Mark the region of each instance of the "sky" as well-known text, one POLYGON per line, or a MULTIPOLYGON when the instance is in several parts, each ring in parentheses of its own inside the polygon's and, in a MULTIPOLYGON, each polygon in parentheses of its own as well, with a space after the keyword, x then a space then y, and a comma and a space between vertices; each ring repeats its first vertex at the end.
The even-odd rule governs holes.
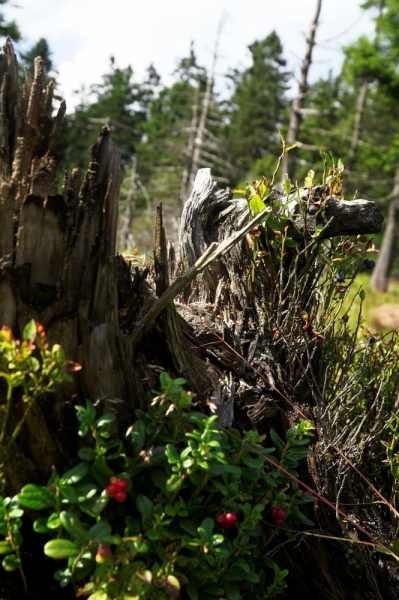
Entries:
MULTIPOLYGON (((20 47, 27 48, 42 37, 46 38, 53 54, 52 58, 57 71, 61 94, 67 102, 67 111, 71 112, 81 96, 78 91, 100 81, 102 76, 109 70, 109 57, 114 56, 118 67, 132 66, 137 80, 141 81, 149 64, 153 63, 166 85, 173 81, 173 72, 179 60, 188 55, 192 40, 199 63, 210 69, 218 25, 221 19, 223 24, 219 44, 219 57, 217 62, 215 91, 227 94, 224 76, 231 68, 244 68, 250 65, 250 55, 247 46, 256 40, 261 40, 274 29, 281 38, 288 69, 293 73, 291 93, 295 91, 296 81, 305 47, 305 38, 316 8, 316 0, 62 0, 14 0, 18 6, 5 5, 2 9, 7 20, 15 19, 25 39, 20 47)), ((361 34, 373 35, 373 26, 370 11, 362 11, 357 0, 323 0, 314 59, 310 74, 311 82, 327 75, 330 69, 337 73, 342 62, 342 46, 352 42, 361 34)))

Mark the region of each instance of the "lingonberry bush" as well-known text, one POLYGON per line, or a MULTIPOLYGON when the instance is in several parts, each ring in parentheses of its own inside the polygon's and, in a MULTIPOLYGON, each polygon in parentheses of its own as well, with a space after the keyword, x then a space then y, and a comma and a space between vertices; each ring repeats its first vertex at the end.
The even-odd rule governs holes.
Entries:
POLYGON ((219 595, 234 600, 249 591, 255 598, 273 598, 284 589, 287 571, 281 570, 268 555, 276 536, 289 536, 293 524, 313 525, 301 510, 301 505, 313 502, 313 497, 304 493, 289 475, 297 476, 298 462, 310 452, 308 445, 312 427, 304 420, 288 431, 285 442, 273 431, 272 436, 275 447, 264 447, 264 437, 251 430, 243 434, 234 429, 221 430, 216 419, 190 409, 194 395, 183 389, 184 379, 173 380, 164 371, 160 377, 161 390, 152 399, 147 412, 137 410, 137 419, 123 440, 109 436, 109 427, 116 417, 111 413, 98 417, 91 401, 77 408, 81 436, 94 440, 94 445, 83 447, 64 473, 53 472, 47 486, 26 485, 15 498, 1 499, 0 530, 5 539, 0 544, 0 552, 8 553, 6 568, 11 568, 10 557, 18 551, 22 538, 17 532, 25 508, 38 514, 33 525, 35 532, 45 534, 44 554, 64 564, 55 573, 62 587, 74 582, 79 594, 94 599, 122 600, 128 596, 153 599, 176 597, 205 600, 219 595))
MULTIPOLYGON (((184 389, 185 381, 161 372, 160 389, 151 395, 147 411, 136 410, 136 419, 121 440, 115 434, 115 413, 100 414, 90 401, 76 407, 82 447, 63 473, 54 470, 46 486, 27 484, 14 498, 0 498, 0 552, 4 569, 24 571, 20 551, 22 522, 34 515, 33 530, 43 539, 43 552, 60 565, 55 575, 61 586, 74 585, 77 595, 93 600, 158 599, 176 597, 192 600, 274 598, 284 590, 287 573, 271 558, 277 544, 290 538, 294 528, 314 525, 301 508, 315 499, 298 487, 298 464, 308 453, 313 426, 305 418, 286 432, 285 441, 271 429, 270 440, 254 431, 223 430, 215 417, 195 411, 194 395, 184 389)), ((377 252, 372 240, 361 236, 330 241, 328 246, 318 240, 320 226, 300 243, 290 235, 284 212, 277 220, 272 210, 261 227, 247 236, 254 257, 248 285, 256 285, 255 269, 263 269, 272 291, 263 305, 265 325, 272 339, 274 356, 287 363, 287 382, 299 372, 315 404, 315 423, 320 433, 316 451, 323 456, 325 468, 335 469, 338 505, 343 484, 352 476, 345 457, 332 454, 336 446, 373 481, 379 476, 379 486, 395 505, 397 499, 399 426, 394 411, 398 384, 398 346, 395 336, 385 337, 363 329, 361 315, 353 331, 341 306, 359 270, 373 266, 368 256, 377 252), (311 371, 317 363, 319 374, 311 371)), ((8 389, 0 434, 0 466, 36 399, 80 367, 66 360, 60 346, 48 347, 42 327, 30 322, 20 343, 6 327, 0 331, 0 374, 8 389), (20 422, 11 432, 7 422, 15 395, 19 394, 25 407, 20 422)), ((253 214, 276 202, 271 183, 264 179, 246 187, 249 208, 253 214)), ((330 193, 340 194, 342 167, 334 168, 322 178, 330 193)), ((316 216, 321 206, 309 196, 303 220, 316 216)), ((295 201, 301 192, 285 180, 286 199, 295 201)), ((368 482, 352 484, 351 491, 365 493, 368 482)), ((314 172, 309 172, 305 185, 312 191, 314 172)), ((323 190, 317 190, 323 203, 323 190)))

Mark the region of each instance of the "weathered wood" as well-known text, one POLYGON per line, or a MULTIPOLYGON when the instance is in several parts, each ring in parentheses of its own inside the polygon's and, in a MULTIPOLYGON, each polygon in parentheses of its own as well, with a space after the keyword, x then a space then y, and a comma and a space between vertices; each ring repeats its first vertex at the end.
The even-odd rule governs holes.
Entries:
MULTIPOLYGON (((0 155, 0 222, 2 233, 0 240, 0 322, 12 328, 17 337, 32 317, 44 324, 50 343, 61 343, 68 357, 81 363, 83 367, 81 375, 73 385, 60 387, 48 403, 45 397, 27 422, 24 435, 29 441, 30 460, 41 467, 46 477, 52 464, 62 461, 76 442, 70 435, 70 424, 74 418, 74 410, 69 400, 72 395, 83 400, 85 394, 93 400, 123 399, 119 416, 130 414, 146 397, 133 364, 133 353, 126 350, 128 344, 119 328, 118 283, 115 250, 118 210, 118 196, 122 175, 119 164, 120 154, 113 146, 108 129, 104 127, 92 149, 90 166, 83 179, 77 170, 64 178, 62 193, 58 193, 56 170, 59 158, 54 151, 65 111, 65 103, 61 103, 56 117, 51 116, 52 84, 43 91, 41 58, 35 60, 35 72, 32 79, 28 77, 21 97, 18 90, 18 71, 11 41, 7 40, 0 54, 1 76, 0 84, 2 109, 0 117, 0 132, 2 148, 0 155), (42 447, 48 448, 44 460, 42 447)), ((27 474, 9 461, 8 476, 15 491, 27 481, 27 474)), ((40 476, 40 470, 31 466, 30 479, 40 476)), ((12 452, 14 456, 24 455, 25 444, 12 452)))
MULTIPOLYGON (((184 336, 182 328, 182 319, 178 314, 173 302, 169 302, 162 311, 162 328, 175 365, 181 375, 185 378, 190 389, 202 397, 210 394, 218 381, 212 382, 205 365, 196 355, 189 340, 184 336)), ((169 286, 166 239, 162 219, 162 203, 157 207, 155 229, 154 260, 156 276, 156 290, 157 296, 161 296, 169 286)))

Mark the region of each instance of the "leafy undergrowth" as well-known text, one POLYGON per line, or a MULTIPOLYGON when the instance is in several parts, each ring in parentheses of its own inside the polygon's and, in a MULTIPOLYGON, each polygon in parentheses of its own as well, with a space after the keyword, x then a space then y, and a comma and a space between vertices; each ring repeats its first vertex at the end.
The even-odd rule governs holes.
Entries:
POLYGON ((62 563, 55 576, 62 587, 73 584, 78 596, 89 596, 90 600, 158 599, 178 597, 194 600, 211 600, 216 597, 239 600, 243 595, 261 599, 274 598, 286 587, 285 578, 288 572, 280 569, 268 554, 273 549, 276 536, 290 536, 291 526, 314 525, 301 510, 301 506, 313 502, 314 497, 300 489, 296 480, 298 462, 308 454, 312 426, 304 420, 287 432, 285 442, 274 432, 270 432, 274 446, 264 447, 264 437, 251 430, 242 434, 236 429, 222 430, 217 423, 217 418, 190 410, 193 395, 183 389, 184 379, 173 380, 164 372, 160 375, 161 391, 154 393, 147 412, 137 410, 137 419, 123 440, 110 436, 109 429, 116 417, 110 413, 98 417, 92 402, 77 407, 80 435, 95 443, 81 448, 64 473, 58 474, 55 468, 47 486, 26 485, 16 497, 0 499, 0 553, 4 555, 3 566, 8 571, 19 569, 23 575, 20 548, 23 542, 21 530, 24 508, 36 515, 33 526, 35 533, 44 535, 43 546, 45 555, 62 563))

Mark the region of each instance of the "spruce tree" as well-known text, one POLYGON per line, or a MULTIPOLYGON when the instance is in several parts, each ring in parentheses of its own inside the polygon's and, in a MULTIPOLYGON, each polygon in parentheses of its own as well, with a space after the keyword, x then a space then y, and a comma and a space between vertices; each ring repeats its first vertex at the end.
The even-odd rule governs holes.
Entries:
POLYGON ((281 141, 278 131, 286 124, 287 116, 287 101, 285 94, 288 87, 289 73, 285 70, 286 61, 283 57, 283 50, 281 42, 276 32, 272 32, 264 40, 256 41, 248 47, 250 51, 252 63, 250 67, 242 71, 236 69, 230 72, 229 77, 233 86, 233 91, 231 102, 229 137, 229 149, 236 160, 242 172, 248 171, 256 160, 263 157, 266 166, 272 167, 281 151, 281 141))

